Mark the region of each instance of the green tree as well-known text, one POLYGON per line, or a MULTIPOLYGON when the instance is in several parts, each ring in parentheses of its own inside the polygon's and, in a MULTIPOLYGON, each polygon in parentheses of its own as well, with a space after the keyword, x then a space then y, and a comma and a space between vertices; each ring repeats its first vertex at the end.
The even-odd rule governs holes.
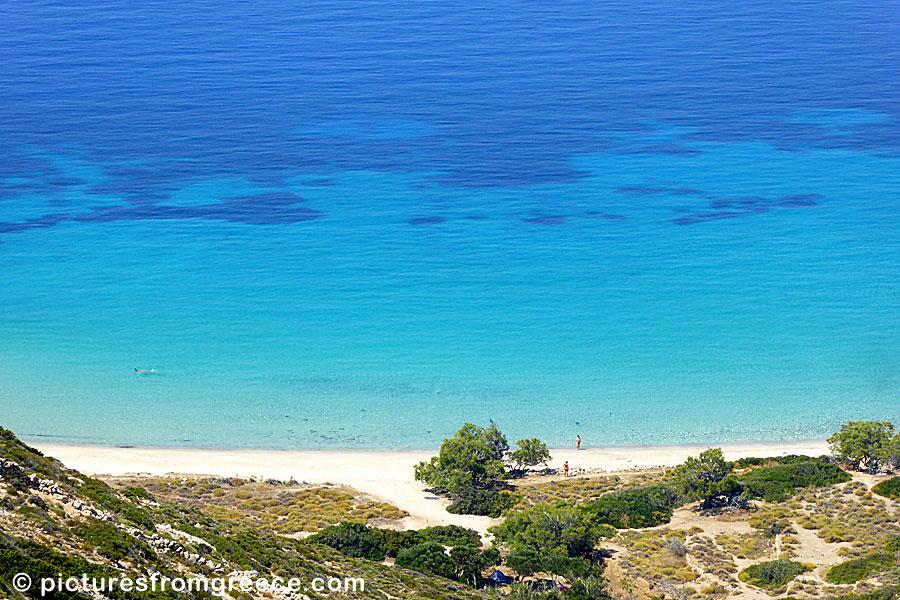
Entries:
POLYGON ((528 575, 542 570, 544 566, 544 556, 534 548, 529 547, 511 553, 507 558, 507 565, 516 571, 519 575, 528 575))
POLYGON ((508 474, 502 458, 508 446, 505 438, 495 425, 487 429, 467 423, 451 438, 444 440, 438 456, 432 457, 429 461, 419 463, 415 468, 415 478, 436 492, 448 495, 456 504, 456 511, 475 514, 497 515, 508 502, 499 491, 508 474))
POLYGON ((450 557, 456 571, 456 578, 467 583, 471 583, 473 587, 477 587, 481 577, 481 573, 483 569, 496 563, 489 562, 488 558, 480 548, 472 545, 462 545, 453 547, 450 552, 450 557))
POLYGON ((521 471, 526 468, 535 466, 539 464, 545 464, 552 458, 546 444, 537 438, 529 438, 517 441, 518 449, 511 453, 511 458, 516 466, 516 470, 521 471))
POLYGON ((417 532, 422 541, 434 541, 450 547, 466 545, 480 547, 481 543, 481 537, 477 531, 456 525, 447 525, 445 526, 436 526, 428 527, 417 532))
POLYGON ((720 448, 712 448, 704 451, 697 457, 688 457, 683 464, 675 468, 674 473, 676 480, 681 486, 687 498, 695 498, 704 496, 708 494, 712 486, 722 480, 730 473, 731 469, 726 461, 720 448))
POLYGON ((492 460, 502 461, 509 449, 509 445, 507 439, 493 422, 490 427, 484 430, 483 437, 490 450, 492 460))
POLYGON ((598 530, 593 527, 589 518, 581 511, 573 507, 562 505, 539 504, 509 516, 504 522, 490 530, 495 535, 495 543, 515 552, 522 552, 531 548, 539 553, 550 553, 557 552, 570 557, 584 557, 591 553, 598 537, 598 530))
POLYGON ((425 542, 400 551, 396 559, 397 566, 414 570, 447 578, 454 578, 456 572, 454 563, 446 553, 444 547, 436 542, 425 542))
POLYGON ((884 446, 881 458, 882 466, 892 470, 900 469, 900 433, 898 433, 884 446))
POLYGON ((892 462, 892 454, 896 456, 896 448, 893 425, 889 422, 867 421, 850 421, 842 426, 840 431, 831 436, 828 441, 832 451, 846 464, 857 470, 877 471, 881 463, 886 460, 892 462))

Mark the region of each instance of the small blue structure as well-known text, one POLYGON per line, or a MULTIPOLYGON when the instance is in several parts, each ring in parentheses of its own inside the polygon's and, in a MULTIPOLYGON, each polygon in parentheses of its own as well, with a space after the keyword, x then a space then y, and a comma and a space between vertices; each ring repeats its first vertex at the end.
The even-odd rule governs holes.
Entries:
POLYGON ((513 582, 513 578, 510 577, 498 570, 496 570, 488 577, 492 582, 499 585, 510 584, 513 582))

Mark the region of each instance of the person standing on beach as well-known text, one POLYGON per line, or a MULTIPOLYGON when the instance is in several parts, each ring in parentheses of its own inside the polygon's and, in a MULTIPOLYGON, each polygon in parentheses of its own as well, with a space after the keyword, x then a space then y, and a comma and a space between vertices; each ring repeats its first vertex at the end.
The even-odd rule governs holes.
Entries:
POLYGON ((581 442, 581 440, 580 435, 577 435, 576 438, 576 450, 580 450, 581 442))
POLYGON ((569 462, 567 461, 565 461, 564 466, 564 477, 568 477, 569 475, 569 462))

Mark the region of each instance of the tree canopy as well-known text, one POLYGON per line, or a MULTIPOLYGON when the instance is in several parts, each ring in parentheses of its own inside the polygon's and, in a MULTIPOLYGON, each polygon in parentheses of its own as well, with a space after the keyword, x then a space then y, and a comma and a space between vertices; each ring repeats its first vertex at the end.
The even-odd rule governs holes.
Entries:
POLYGON ((400 551, 396 559, 397 566, 435 575, 447 578, 455 578, 456 569, 451 558, 447 555, 443 546, 436 542, 425 542, 400 551))
POLYGON ((675 468, 674 473, 676 480, 681 486, 686 497, 691 498, 707 495, 712 486, 726 477, 731 471, 731 466, 725 461, 722 450, 718 448, 711 448, 704 451, 697 457, 688 457, 683 464, 675 468))
POLYGON ((438 456, 419 463, 415 468, 415 478, 423 482, 435 492, 449 496, 454 501, 447 510, 457 513, 497 516, 512 504, 513 495, 504 490, 504 481, 510 476, 504 461, 509 449, 507 439, 495 425, 485 428, 467 422, 455 435, 442 443, 438 456))
POLYGON ((522 551, 530 548, 543 553, 550 553, 558 551, 568 556, 584 556, 590 553, 599 537, 598 532, 592 525, 590 520, 581 510, 564 505, 539 504, 509 516, 502 524, 491 529, 497 543, 514 551, 522 551))
POLYGON ((415 478, 426 483, 434 491, 452 495, 462 490, 475 489, 491 489, 496 487, 498 483, 507 477, 506 467, 502 459, 508 445, 505 438, 494 425, 486 429, 467 422, 452 438, 447 439, 442 443, 439 454, 427 462, 420 462, 415 468, 415 478))
POLYGON ((546 444, 537 438, 527 438, 517 442, 518 449, 512 452, 510 456, 512 462, 516 465, 516 469, 520 471, 526 468, 535 466, 539 464, 545 464, 550 460, 551 456, 546 444))
POLYGON ((895 435, 892 423, 885 421, 850 421, 842 426, 840 431, 831 436, 828 441, 833 453, 839 457, 841 461, 855 469, 860 470, 877 471, 883 464, 892 467, 897 465, 900 454, 900 439, 895 435))

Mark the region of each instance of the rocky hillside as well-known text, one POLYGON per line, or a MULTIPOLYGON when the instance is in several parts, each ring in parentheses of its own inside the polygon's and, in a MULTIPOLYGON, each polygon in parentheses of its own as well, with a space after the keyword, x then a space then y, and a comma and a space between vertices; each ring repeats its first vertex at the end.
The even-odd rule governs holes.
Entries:
POLYGON ((255 527, 250 523, 222 518, 171 495, 155 494, 142 487, 111 488, 106 483, 74 471, 22 443, 11 432, 0 428, 0 598, 108 598, 147 599, 212 597, 215 590, 160 591, 114 590, 101 593, 59 590, 41 596, 38 582, 45 577, 137 578, 141 576, 157 578, 235 578, 243 581, 245 587, 232 590, 229 596, 242 600, 259 597, 362 598, 431 598, 462 599, 487 597, 460 583, 375 562, 347 557, 328 547, 279 535, 269 527, 255 527), (253 582, 275 578, 298 578, 308 585, 295 591, 259 592, 253 582), (26 592, 17 590, 13 577, 19 573, 28 573, 34 585, 26 592), (312 585, 337 587, 344 581, 341 591, 317 593, 312 585), (364 579, 364 588, 347 580, 364 579))

